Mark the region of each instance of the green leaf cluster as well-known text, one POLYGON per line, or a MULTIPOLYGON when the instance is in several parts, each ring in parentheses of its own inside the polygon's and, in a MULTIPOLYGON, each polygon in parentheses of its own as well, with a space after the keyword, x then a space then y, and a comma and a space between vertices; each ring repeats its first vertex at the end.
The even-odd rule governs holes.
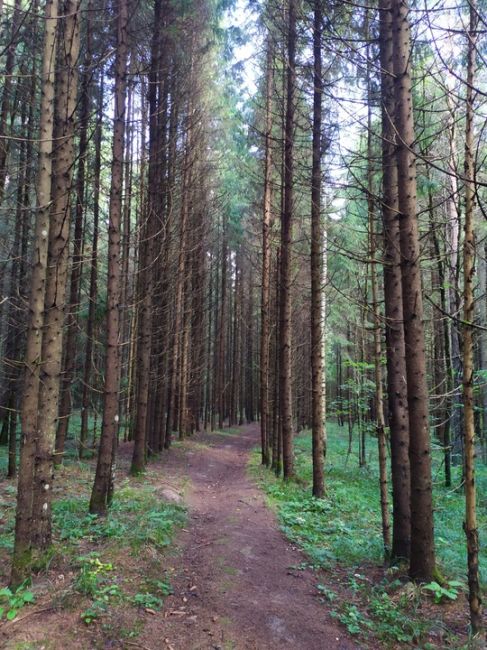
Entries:
POLYGON ((14 619, 18 613, 25 605, 33 603, 35 599, 33 592, 27 589, 27 585, 24 583, 15 590, 12 590, 8 587, 0 589, 0 621, 5 616, 6 619, 10 621, 14 619))

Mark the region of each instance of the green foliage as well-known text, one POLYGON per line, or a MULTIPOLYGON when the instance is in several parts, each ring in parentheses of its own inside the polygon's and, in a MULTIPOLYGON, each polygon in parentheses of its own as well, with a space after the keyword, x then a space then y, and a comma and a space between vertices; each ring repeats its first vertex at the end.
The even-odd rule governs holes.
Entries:
POLYGON ((154 579, 148 579, 145 581, 147 586, 147 591, 154 592, 159 595, 163 597, 169 596, 173 593, 173 589, 169 581, 165 581, 154 579))
POLYGON ((82 497, 71 497, 53 503, 53 523, 57 530, 60 540, 78 540, 88 536, 88 532, 97 518, 96 515, 92 515, 87 512, 86 500, 82 497))
POLYGON ((87 624, 91 624, 101 616, 108 608, 112 602, 121 600, 123 596, 119 585, 113 582, 109 581, 109 575, 114 569, 112 563, 105 563, 101 562, 97 554, 93 553, 88 556, 79 558, 81 565, 80 571, 75 583, 75 589, 80 593, 92 599, 92 605, 81 613, 81 619, 87 624))
MULTIPOLYGON (((367 560, 381 563, 382 550, 377 449, 376 439, 369 439, 367 452, 368 468, 358 468, 358 438, 355 432, 352 453, 347 461, 348 430, 334 422, 327 422, 328 445, 326 464, 327 498, 319 501, 310 496, 310 486, 312 482, 311 437, 309 433, 300 434, 295 440, 297 482, 285 483, 259 467, 257 454, 253 461, 255 470, 272 502, 276 506, 282 530, 309 555, 313 564, 327 568, 337 562, 343 565, 353 565, 367 560)), ((432 453, 433 465, 436 548, 439 565, 447 569, 452 580, 464 578, 466 564, 465 538, 462 526, 464 514, 464 499, 462 491, 443 487, 443 453, 441 448, 435 446, 432 453)), ((481 538, 487 535, 487 468, 479 462, 477 470, 479 530, 481 538)), ((461 467, 453 467, 453 481, 459 486, 461 481, 461 467)), ((487 565, 487 549, 484 545, 480 551, 480 566, 487 565)))
POLYGON ((79 558, 80 566, 80 571, 75 583, 75 589, 82 594, 92 597, 96 595, 101 585, 106 579, 107 572, 112 571, 114 566, 110 563, 102 563, 96 553, 88 556, 79 558))
POLYGON ((356 605, 348 603, 343 605, 342 612, 332 611, 330 616, 337 618, 346 628, 350 634, 356 635, 365 632, 363 631, 372 627, 371 621, 358 609, 356 605))
POLYGON ((91 604, 80 615, 82 620, 88 625, 97 621, 105 614, 112 605, 124 602, 139 608, 158 610, 162 607, 164 597, 172 593, 172 588, 168 581, 154 580, 145 580, 146 589, 133 595, 127 595, 115 580, 115 566, 109 562, 102 562, 96 552, 89 555, 79 558, 80 570, 75 582, 74 587, 77 592, 91 599, 91 604))
POLYGON ((374 631, 381 638, 385 640, 393 639, 398 642, 403 643, 411 643, 423 630, 425 626, 423 625, 410 615, 405 602, 401 600, 397 603, 385 592, 378 589, 370 600, 369 611, 374 621, 374 631))
POLYGON ((321 584, 318 584, 317 587, 318 590, 322 596, 327 601, 331 603, 332 602, 337 599, 337 594, 331 589, 325 585, 321 584))
MULTIPOLYGON (((71 558, 78 570, 72 588, 60 595, 61 600, 71 595, 88 601, 80 616, 85 624, 90 625, 100 621, 113 608, 123 603, 139 608, 160 609, 164 598, 172 592, 171 584, 163 578, 156 580, 145 579, 135 595, 123 591, 123 576, 118 575, 112 562, 103 560, 99 553, 94 552, 80 556, 80 547, 86 552, 86 545, 93 546, 115 554, 125 550, 134 553, 145 553, 147 548, 160 549, 169 546, 176 527, 184 524, 186 518, 185 509, 181 506, 166 502, 150 484, 126 480, 117 490, 108 516, 102 518, 88 513, 88 497, 92 482, 91 467, 77 461, 74 448, 73 453, 65 455, 65 467, 62 471, 67 484, 68 497, 53 502, 53 553, 59 553, 65 558, 71 558), (76 492, 71 488, 76 485, 76 492)), ((0 548, 12 549, 16 487, 8 485, 2 487, 0 494, 2 517, 6 523, 0 534, 0 548)), ((0 597, 0 617, 5 616, 12 619, 23 605, 33 599, 32 593, 23 588, 14 593, 7 589, 2 590, 0 597)))
POLYGON ((89 625, 99 618, 100 614, 106 610, 106 607, 104 607, 100 604, 97 603, 92 606, 88 608, 81 613, 80 617, 85 624, 89 625))
POLYGON ((152 593, 136 593, 133 599, 134 604, 139 607, 151 609, 155 610, 159 610, 163 604, 163 600, 157 596, 152 593))
MULTIPOLYGON (((323 601, 333 602, 336 618, 353 634, 366 636, 372 634, 388 643, 410 644, 422 640, 430 628, 441 624, 432 612, 429 619, 421 621, 423 615, 418 610, 425 592, 411 584, 388 580, 371 590, 370 581, 356 570, 363 563, 375 562, 378 566, 383 560, 381 530, 377 444, 376 440, 370 439, 367 452, 368 468, 358 468, 358 439, 355 431, 352 452, 348 458, 348 429, 333 422, 327 422, 328 440, 326 466, 327 497, 321 501, 310 496, 312 482, 311 437, 308 432, 295 437, 296 481, 284 482, 260 466, 260 456, 257 452, 252 460, 252 470, 260 481, 277 513, 283 532, 309 555, 309 562, 294 568, 333 569, 338 565, 348 570, 348 586, 351 602, 341 602, 341 594, 320 583, 317 587, 323 601)), ((462 525, 464 513, 464 497, 461 490, 443 488, 443 449, 433 446, 433 461, 436 547, 440 569, 447 570, 451 579, 442 585, 438 581, 426 586, 426 591, 432 593, 435 603, 456 599, 460 590, 466 564, 465 540, 462 525)), ((487 534, 487 469, 479 463, 477 474, 480 536, 487 534)), ((460 486, 462 467, 454 467, 454 482, 460 486)), ((486 548, 481 549, 481 565, 487 562, 486 548)))
POLYGON ((440 585, 438 582, 434 581, 424 585, 423 589, 424 589, 432 593, 435 603, 439 604, 448 600, 455 600, 458 596, 459 590, 464 586, 461 582, 453 580, 448 582, 444 585, 440 585))
POLYGON ((296 468, 300 483, 285 483, 272 477, 270 473, 259 470, 265 481, 264 488, 276 505, 281 526, 286 535, 305 550, 314 565, 321 567, 330 567, 336 563, 349 564, 360 562, 364 557, 380 561, 382 553, 380 533, 380 520, 378 487, 369 469, 357 471, 354 454, 345 466, 348 440, 341 429, 332 423, 329 427, 329 437, 327 463, 327 482, 328 498, 324 500, 316 499, 310 495, 309 486, 312 480, 311 451, 311 437, 307 434, 296 437, 296 468), (377 535, 370 534, 375 528, 377 535))
POLYGON ((0 589, 0 621, 4 616, 9 621, 14 619, 18 613, 25 605, 33 603, 35 599, 34 593, 28 590, 25 582, 14 591, 7 587, 0 589))
POLYGON ((151 486, 135 487, 126 484, 117 491, 108 517, 100 518, 87 512, 86 498, 82 496, 65 499, 53 503, 53 520, 60 539, 72 542, 82 539, 94 540, 111 539, 136 550, 145 544, 161 547, 167 546, 170 542, 175 526, 182 525, 185 520, 185 510, 181 506, 167 503, 156 496, 151 486), (133 525, 135 518, 137 525, 133 525))

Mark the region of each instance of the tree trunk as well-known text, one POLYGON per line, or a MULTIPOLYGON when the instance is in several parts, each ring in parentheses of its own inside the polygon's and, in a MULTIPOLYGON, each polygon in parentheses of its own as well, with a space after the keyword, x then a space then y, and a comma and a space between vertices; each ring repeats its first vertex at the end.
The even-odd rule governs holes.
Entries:
POLYGON ((450 371, 450 389, 452 396, 449 401, 450 421, 449 438, 444 445, 448 444, 449 458, 457 464, 462 455, 463 437, 461 379, 463 371, 462 366, 460 335, 459 327, 456 320, 459 316, 461 307, 459 283, 460 251, 459 237, 461 220, 460 208, 457 202, 459 194, 458 179, 456 137, 456 108, 448 94, 447 99, 449 113, 448 120, 448 132, 449 154, 448 166, 449 178, 449 192, 446 202, 446 231, 445 236, 447 248, 446 260, 447 270, 447 311, 451 317, 447 320, 448 332, 448 346, 450 353, 448 360, 450 371))
POLYGON ((35 459, 38 431, 37 425, 38 397, 40 370, 47 264, 50 200, 52 165, 51 156, 53 148, 54 90, 56 51, 56 33, 58 14, 58 0, 47 0, 45 8, 45 27, 42 69, 42 89, 39 134, 39 171, 37 177, 37 206, 36 227, 29 307, 29 319, 25 359, 26 366, 21 408, 21 442, 14 545, 11 579, 11 584, 16 587, 29 575, 31 560, 32 506, 33 498, 35 459))
POLYGON ((56 429, 59 402, 63 344, 70 227, 70 198, 72 179, 72 170, 75 157, 74 145, 75 119, 77 100, 77 73, 80 42, 79 30, 80 14, 80 0, 66 0, 63 9, 63 17, 58 26, 62 34, 58 61, 60 66, 56 78, 56 100, 54 129, 55 151, 53 156, 48 261, 46 281, 44 328, 42 339, 42 364, 40 377, 38 427, 39 435, 37 443, 32 526, 32 543, 37 552, 43 553, 51 543, 51 501, 56 429))
POLYGON ((397 137, 396 157, 398 173, 398 197, 402 283, 402 292, 409 416, 410 443, 409 448, 411 483, 411 533, 410 574, 413 579, 430 582, 435 572, 435 561, 432 502, 431 463, 427 383, 426 372, 419 240, 416 210, 416 163, 413 149, 415 140, 412 96, 409 9, 407 3, 402 0, 393 0, 393 58, 395 101, 395 114, 397 137))
POLYGON ((148 420, 148 408, 152 335, 152 298, 154 283, 154 260, 156 228, 156 213, 159 209, 158 192, 158 185, 162 180, 157 176, 160 153, 158 145, 158 98, 157 94, 159 63, 161 52, 161 0, 156 0, 154 8, 154 18, 150 72, 148 83, 149 121, 149 162, 147 196, 148 203, 145 210, 145 222, 142 232, 142 236, 137 286, 138 310, 137 327, 138 331, 137 348, 136 388, 136 412, 133 453, 130 474, 137 474, 145 469, 148 420))
POLYGON ((79 300, 82 266, 83 222, 84 207, 86 158, 88 149, 88 124, 91 94, 90 89, 92 56, 91 47, 91 27, 90 12, 93 6, 88 6, 86 32, 87 42, 81 90, 81 104, 79 116, 79 143, 78 164, 76 188, 76 201, 72 267, 70 288, 69 309, 65 349, 66 353, 62 383, 59 419, 56 436, 56 452, 55 463, 62 463, 65 443, 72 406, 71 386, 74 376, 77 352, 76 339, 78 328, 78 321, 77 312, 79 308, 79 300))
POLYGON ((107 341, 102 429, 99 448, 95 478, 90 501, 90 512, 99 515, 106 515, 112 490, 112 474, 113 452, 118 427, 119 361, 119 305, 120 283, 120 240, 121 198, 123 182, 123 169, 127 58, 128 53, 127 40, 128 7, 126 0, 117 0, 115 6, 117 18, 117 46, 115 66, 115 102, 109 213, 108 269, 107 278, 107 341))
POLYGON ((473 339, 474 305, 475 249, 474 220, 476 188, 475 183, 474 100, 474 84, 476 64, 477 28, 479 21, 476 0, 470 0, 470 19, 468 32, 466 98, 465 151, 465 215, 463 257, 464 299, 463 330, 463 385, 465 448, 465 519, 464 528, 467 540, 469 601, 471 629, 474 636, 481 636, 483 629, 482 603, 479 573, 479 540, 476 510, 475 462, 476 450, 476 440, 474 416, 474 350, 473 339))
POLYGON ((292 330, 291 315, 291 262, 293 221, 294 157, 294 133, 295 93, 296 74, 295 69, 295 58, 297 34, 296 27, 296 0, 289 0, 288 11, 287 40, 287 70, 286 93, 286 107, 284 133, 285 148, 284 155, 284 203, 281 215, 280 285, 280 303, 279 352, 280 418, 282 429, 283 471, 285 481, 294 477, 294 453, 292 403, 292 378, 291 345, 292 330))
POLYGON ((393 535, 391 557, 409 559, 410 549, 410 474, 409 451, 409 421, 408 412, 401 276, 401 265, 397 184, 397 165, 395 159, 395 128, 393 122, 395 110, 393 70, 393 50, 392 9, 391 0, 381 0, 380 9, 380 41, 382 109, 382 144, 383 200, 382 206, 385 256, 384 271, 384 294, 386 325, 387 383, 389 418, 391 445, 391 469, 393 512, 393 535))
POLYGON ((95 316, 98 291, 97 287, 98 273, 98 241, 99 229, 100 195, 101 154, 102 134, 102 121, 101 117, 103 108, 103 67, 100 71, 100 79, 98 93, 98 112, 99 116, 94 135, 95 145, 94 168, 93 219, 92 248, 91 252, 90 269, 89 299, 86 332, 86 345, 83 375, 83 385, 81 409, 81 423, 78 450, 79 459, 83 458, 87 446, 88 436, 89 401, 91 390, 91 374, 93 363, 93 357, 95 326, 95 316))
POLYGON ((220 310, 218 328, 218 349, 217 366, 218 372, 217 383, 218 389, 217 393, 218 427, 220 431, 224 428, 225 405, 225 346, 226 319, 227 307, 227 267, 228 263, 227 228, 227 224, 224 220, 222 236, 221 279, 220 310))
MULTIPOLYGON (((382 367, 381 315, 379 309, 376 264, 375 204, 374 195, 374 154, 372 144, 373 131, 372 122, 372 68, 371 47, 367 44, 367 91, 368 115, 367 138, 367 200, 370 249, 370 274, 372 301, 374 377, 375 389, 375 407, 376 431, 378 446, 380 498, 381 509, 382 533, 385 561, 389 558, 391 550, 391 531, 388 500, 387 451, 385 428, 382 367)), ((366 39, 369 40, 369 13, 367 12, 365 22, 366 39)))
POLYGON ((267 429, 269 408, 269 375, 270 317, 270 231, 272 220, 272 152, 273 98, 274 60, 271 34, 267 38, 266 87, 266 101, 264 184, 263 218, 262 227, 262 273, 261 306, 260 399, 261 453, 261 463, 269 466, 269 433, 267 429))
POLYGON ((321 219, 321 175, 322 101, 323 86, 322 73, 322 4, 321 0, 314 0, 313 50, 314 62, 313 130, 312 153, 311 202, 311 358, 312 380, 312 426, 313 496, 320 498, 324 497, 324 434, 323 383, 323 334, 322 311, 323 275, 323 239, 321 219))
POLYGON ((6 49, 6 58, 5 62, 2 99, 0 110, 0 205, 2 204, 4 196, 5 184, 7 176, 7 159, 10 139, 7 136, 7 124, 11 108, 11 102, 12 82, 14 78, 14 71, 18 32, 20 26, 21 16, 21 0, 15 0, 11 25, 11 33, 9 43, 6 49))

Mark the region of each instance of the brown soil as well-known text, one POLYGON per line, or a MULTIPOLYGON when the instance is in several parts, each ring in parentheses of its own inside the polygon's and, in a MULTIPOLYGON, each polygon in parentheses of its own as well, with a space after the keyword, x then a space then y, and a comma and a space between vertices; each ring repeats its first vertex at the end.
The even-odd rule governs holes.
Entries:
POLYGON ((198 442, 173 451, 164 463, 165 476, 184 473, 191 480, 185 498, 189 508, 189 523, 180 536, 181 553, 175 564, 174 595, 168 598, 163 614, 153 616, 138 640, 142 648, 172 647, 176 650, 216 649, 255 650, 318 650, 359 648, 330 617, 326 606, 318 600, 317 576, 308 570, 295 571, 292 567, 304 561, 305 557, 288 543, 278 528, 274 514, 266 507, 263 496, 248 477, 246 469, 249 450, 258 443, 258 430, 255 425, 242 428, 237 435, 209 435, 198 437, 198 442))
MULTIPOLYGON (((93 603, 73 588, 77 572, 71 557, 54 556, 48 569, 35 577, 36 604, 22 609, 14 621, 0 621, 0 648, 7 650, 160 650, 312 650, 402 648, 412 645, 392 642, 384 645, 369 633, 357 640, 331 617, 330 610, 351 602, 361 609, 368 604, 360 601, 366 592, 354 593, 350 588, 350 575, 355 571, 372 586, 386 580, 386 568, 365 561, 355 568, 337 566, 327 571, 314 572, 307 568, 306 557, 285 539, 261 491, 247 475, 249 451, 259 442, 258 425, 250 425, 235 432, 199 435, 174 445, 170 452, 151 462, 144 477, 126 479, 132 451, 130 442, 120 445, 117 464, 117 484, 128 480, 132 486, 151 485, 162 499, 185 502, 188 508, 188 521, 170 548, 162 551, 150 545, 144 546, 136 556, 116 541, 84 538, 76 545, 76 554, 85 555, 93 551, 115 567, 110 580, 119 585, 126 597, 110 605, 107 611, 90 625, 84 624, 80 614, 93 603), (169 581, 175 592, 165 600, 162 612, 138 607, 130 597, 141 591, 146 580, 169 581), (317 588, 319 582, 337 594, 337 602, 331 605, 321 598, 317 588)), ((466 647, 468 614, 464 597, 440 607, 427 598, 419 598, 416 615, 437 622, 427 639, 433 648, 466 647), (457 640, 447 638, 450 633, 457 634, 457 640)), ((90 468, 70 464, 58 471, 55 486, 56 495, 88 497, 92 479, 90 468)), ((14 484, 6 480, 0 483, 0 508, 14 510, 14 484)), ((3 547, 0 551, 0 584, 7 582, 10 563, 9 553, 3 547)))
MULTIPOLYGON (((150 463, 147 474, 130 482, 152 484, 163 499, 184 500, 188 508, 188 523, 179 533, 172 548, 162 554, 148 546, 136 557, 109 543, 99 547, 88 539, 80 540, 79 555, 95 550, 115 566, 114 577, 126 593, 136 593, 145 578, 169 580, 175 592, 165 600, 163 611, 138 608, 126 602, 112 606, 102 618, 87 626, 79 616, 91 603, 72 589, 75 573, 69 559, 56 556, 47 571, 35 579, 36 604, 22 610, 14 621, 0 623, 0 648, 7 650, 93 650, 123 649, 156 650, 324 650, 365 648, 366 644, 357 645, 329 614, 329 606, 320 601, 316 584, 324 580, 311 571, 291 568, 306 560, 300 551, 290 545, 279 530, 274 513, 266 506, 263 495, 246 473, 250 449, 258 443, 258 426, 240 428, 237 435, 217 433, 199 436, 174 445, 170 452, 150 463)), ((88 493, 91 481, 86 473, 81 476, 74 465, 58 472, 56 487, 57 494, 88 493)), ((126 478, 132 446, 128 443, 120 445, 117 472, 120 481, 126 478)), ((0 576, 5 583, 9 568, 8 554, 3 552, 0 556, 0 576)), ((3 482, 0 496, 14 506, 12 485, 3 482)))

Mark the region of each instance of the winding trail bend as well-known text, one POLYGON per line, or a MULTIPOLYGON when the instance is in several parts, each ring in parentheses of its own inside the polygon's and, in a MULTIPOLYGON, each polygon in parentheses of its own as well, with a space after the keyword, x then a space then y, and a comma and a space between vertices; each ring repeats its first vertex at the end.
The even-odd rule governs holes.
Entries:
POLYGON ((306 559, 300 551, 291 546, 280 531, 275 516, 265 504, 264 496, 247 475, 247 464, 250 451, 259 441, 259 426, 249 425, 240 429, 238 434, 204 434, 191 439, 160 461, 161 481, 188 478, 184 498, 189 509, 189 519, 178 540, 179 551, 174 558, 172 583, 175 593, 166 600, 163 623, 157 615, 151 619, 140 640, 149 646, 177 650, 285 650, 350 650, 359 648, 330 617, 327 607, 317 597, 316 583, 320 581, 311 570, 293 570, 306 559))

